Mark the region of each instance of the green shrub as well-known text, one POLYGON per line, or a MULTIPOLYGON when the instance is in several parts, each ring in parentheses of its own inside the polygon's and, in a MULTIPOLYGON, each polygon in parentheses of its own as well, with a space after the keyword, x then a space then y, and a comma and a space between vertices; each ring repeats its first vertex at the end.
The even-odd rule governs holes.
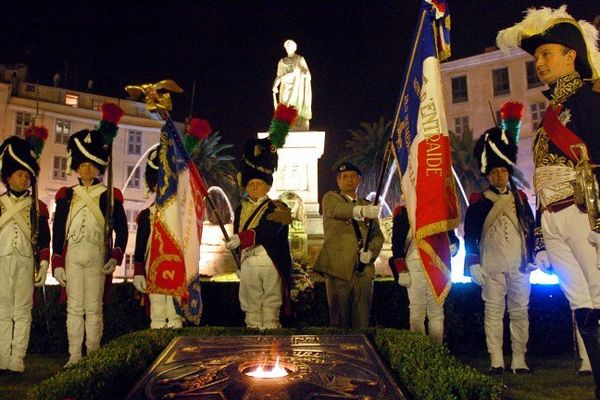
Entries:
MULTIPOLYGON (((568 303, 558 286, 533 285, 530 300, 530 338, 528 348, 530 354, 564 354, 573 350, 571 314, 568 303)), ((483 305, 480 288, 473 284, 454 284, 445 304, 445 342, 453 354, 486 354, 485 336, 483 325, 483 305)), ((66 313, 65 306, 58 303, 59 291, 57 286, 48 286, 47 291, 49 301, 47 307, 50 324, 50 334, 46 328, 43 316, 43 303, 39 300, 34 308, 29 353, 56 353, 63 354, 67 352, 66 313)), ((132 284, 113 284, 112 301, 104 308, 104 343, 127 333, 147 328, 149 321, 136 296, 132 284)), ((204 309, 201 326, 221 326, 244 327, 244 316, 240 308, 238 297, 239 284, 235 282, 202 282, 204 309)), ((371 322, 373 326, 408 329, 409 323, 408 298, 406 289, 398 286, 390 279, 375 280, 371 322)), ((294 313, 293 317, 284 321, 285 327, 296 328, 311 326, 327 326, 329 322, 324 281, 316 282, 314 302, 310 306, 294 313)), ((510 349, 508 326, 505 322, 505 349, 510 349)))
MULTIPOLYGON (((256 334, 264 334, 253 330, 238 328, 212 327, 203 327, 178 330, 146 330, 133 333, 118 338, 73 366, 36 386, 27 398, 34 400, 63 400, 67 398, 92 400, 115 399, 124 398, 136 381, 175 336, 208 336, 256 334)), ((381 354, 385 358, 401 386, 415 399, 443 400, 448 399, 498 399, 501 389, 501 383, 483 375, 471 368, 462 365, 442 346, 436 344, 429 338, 406 331, 386 328, 356 331, 367 335, 381 354)), ((267 333, 272 335, 349 333, 349 331, 327 328, 308 328, 304 329, 278 330, 267 333)))

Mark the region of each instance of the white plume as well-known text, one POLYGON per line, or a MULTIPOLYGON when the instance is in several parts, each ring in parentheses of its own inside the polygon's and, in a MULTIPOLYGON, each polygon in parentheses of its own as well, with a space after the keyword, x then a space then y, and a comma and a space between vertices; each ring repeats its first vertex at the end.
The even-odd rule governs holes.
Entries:
POLYGON ((570 20, 581 30, 588 52, 588 59, 592 65, 592 80, 600 79, 600 52, 598 48, 598 31, 592 24, 584 20, 576 21, 566 10, 567 6, 563 5, 556 9, 545 7, 528 9, 525 13, 525 18, 520 22, 509 28, 499 31, 496 39, 496 43, 499 49, 506 53, 511 48, 520 46, 523 39, 542 33, 555 24, 557 19, 570 20))

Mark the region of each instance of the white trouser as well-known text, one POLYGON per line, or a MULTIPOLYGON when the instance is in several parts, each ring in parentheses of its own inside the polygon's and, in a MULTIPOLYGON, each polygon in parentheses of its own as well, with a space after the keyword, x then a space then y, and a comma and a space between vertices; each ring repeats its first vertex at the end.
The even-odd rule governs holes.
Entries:
POLYGON ((149 294, 150 306, 151 329, 170 328, 174 328, 178 329, 183 327, 183 319, 176 311, 173 297, 171 296, 160 294, 149 294))
POLYGON ((484 322, 488 351, 491 357, 491 368, 504 367, 503 350, 503 322, 506 304, 509 313, 512 354, 512 369, 527 368, 524 357, 527 350, 527 344, 529 336, 529 328, 528 309, 531 286, 529 280, 530 275, 522 273, 515 268, 513 272, 509 272, 489 274, 485 277, 485 284, 482 288, 482 298, 485 303, 485 313, 484 322))
POLYGON ((251 263, 243 262, 240 271, 240 284, 239 297, 241 308, 246 314, 245 320, 247 327, 263 329, 274 329, 280 327, 279 317, 280 309, 282 304, 281 285, 281 279, 273 263, 267 258, 262 265, 255 262, 251 263))
POLYGON ((15 254, 8 256, 0 257, 0 370, 7 369, 23 372, 23 358, 25 357, 29 339, 32 317, 31 313, 33 302, 33 258, 15 254))
POLYGON ((600 271, 596 266, 597 250, 586 240, 591 230, 587 215, 579 210, 576 206, 572 205, 556 213, 543 212, 541 221, 545 245, 553 269, 559 280, 560 287, 569 301, 571 309, 588 308, 600 309, 600 271))
POLYGON ((69 245, 65 262, 67 283, 67 330, 69 346, 70 362, 76 362, 81 358, 83 341, 85 332, 87 354, 99 348, 103 330, 103 316, 102 303, 105 280, 105 276, 101 270, 104 262, 103 253, 97 246, 89 243, 80 242, 69 245))
POLYGON ((410 273, 411 285, 406 289, 408 290, 410 315, 410 330, 424 335, 428 334, 432 339, 438 343, 442 343, 444 334, 444 305, 437 303, 435 297, 418 259, 407 260, 407 265, 410 273), (427 332, 426 334, 425 321, 426 317, 428 321, 427 332))

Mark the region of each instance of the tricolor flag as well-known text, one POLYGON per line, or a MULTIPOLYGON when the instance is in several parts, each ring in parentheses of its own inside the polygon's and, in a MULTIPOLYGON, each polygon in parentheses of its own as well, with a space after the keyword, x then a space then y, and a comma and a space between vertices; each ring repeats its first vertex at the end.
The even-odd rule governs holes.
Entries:
POLYGON ((159 157, 160 166, 157 179, 156 202, 156 210, 153 222, 147 276, 147 292, 157 293, 175 296, 179 299, 187 319, 198 324, 202 310, 198 267, 200 256, 200 246, 205 206, 206 185, 184 147, 181 136, 169 117, 162 129, 160 138, 159 157))
POLYGON ((446 232, 458 226, 458 207, 456 193, 451 168, 452 164, 450 141, 445 114, 440 68, 441 55, 447 58, 450 52, 449 15, 447 2, 442 0, 423 0, 421 7, 421 17, 418 24, 413 45, 414 52, 410 58, 402 96, 400 100, 398 115, 398 123, 392 137, 394 153, 400 167, 402 188, 415 241, 424 270, 438 302, 442 303, 451 288, 449 242, 446 232))

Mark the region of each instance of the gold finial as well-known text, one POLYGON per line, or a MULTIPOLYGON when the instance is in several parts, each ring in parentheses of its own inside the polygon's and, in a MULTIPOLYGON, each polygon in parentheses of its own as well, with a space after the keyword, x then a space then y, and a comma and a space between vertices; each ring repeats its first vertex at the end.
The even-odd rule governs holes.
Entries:
POLYGON ((172 104, 169 92, 180 93, 184 92, 173 80, 167 79, 155 83, 148 83, 140 85, 129 85, 125 87, 125 89, 132 100, 138 100, 142 94, 143 95, 147 110, 151 112, 155 112, 172 111, 172 104))

